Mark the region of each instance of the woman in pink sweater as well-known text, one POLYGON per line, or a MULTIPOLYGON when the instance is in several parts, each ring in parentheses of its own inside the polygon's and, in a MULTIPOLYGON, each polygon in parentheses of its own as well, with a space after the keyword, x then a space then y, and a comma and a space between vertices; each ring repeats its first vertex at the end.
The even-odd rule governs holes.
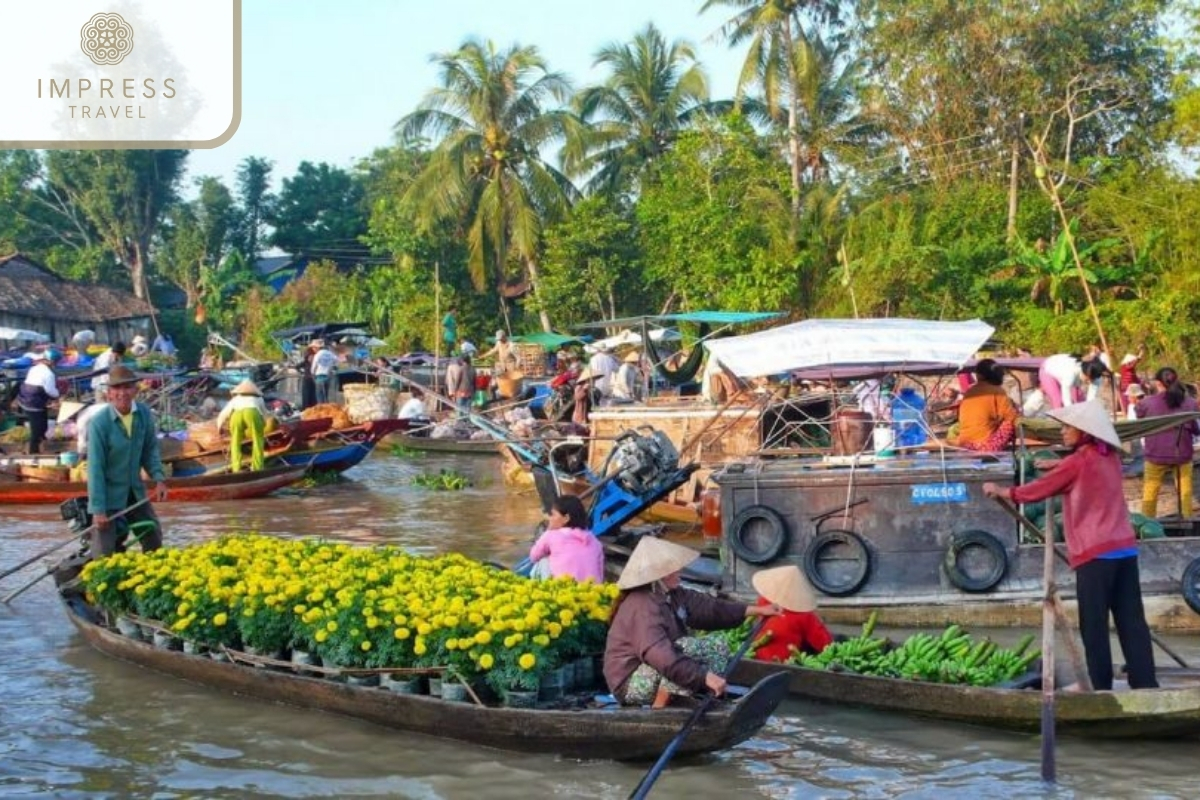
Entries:
POLYGON ((547 530, 538 538, 530 552, 530 558, 534 563, 532 576, 544 578, 570 576, 581 582, 589 580, 599 583, 604 581, 604 562, 603 549, 598 539, 587 527, 587 516, 582 503, 577 496, 565 495, 555 498, 547 515, 548 521, 547 530))
POLYGON ((1075 573, 1081 636, 1084 644, 1089 675, 1095 690, 1112 690, 1113 666, 1109 635, 1109 615, 1113 618, 1127 666, 1130 688, 1157 688, 1151 638, 1142 603, 1136 541, 1123 494, 1118 435, 1106 410, 1098 401, 1089 401, 1048 412, 1062 424, 1063 443, 1074 451, 1040 479, 1017 487, 1002 487, 990 482, 983 485, 984 494, 1028 504, 1061 494, 1069 563, 1075 573))

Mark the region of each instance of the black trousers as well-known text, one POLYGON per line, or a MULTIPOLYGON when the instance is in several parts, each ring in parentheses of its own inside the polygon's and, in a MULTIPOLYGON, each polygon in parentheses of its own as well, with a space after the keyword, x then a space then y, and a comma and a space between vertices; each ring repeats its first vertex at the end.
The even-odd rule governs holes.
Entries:
POLYGON ((46 435, 48 427, 48 411, 44 409, 39 411, 25 409, 24 412, 29 424, 29 435, 28 454, 36 454, 40 453, 40 446, 46 435))
POLYGON ((1113 666, 1109 630, 1109 617, 1111 613, 1128 670, 1129 685, 1133 688, 1157 688, 1151 638, 1143 607, 1137 557, 1117 559, 1096 559, 1077 568, 1075 574, 1081 634, 1085 650, 1089 676, 1095 690, 1111 690, 1113 683, 1113 666))
MULTIPOLYGON (((90 547, 93 559, 117 552, 124 552, 127 544, 126 538, 129 533, 129 526, 135 522, 148 521, 154 523, 154 528, 146 533, 140 540, 141 549, 146 552, 158 549, 162 546, 161 526, 151 504, 148 502, 128 512, 121 518, 112 520, 102 529, 98 526, 93 529, 90 535, 90 547)), ((131 492, 125 507, 138 502, 131 492)), ((123 509, 113 509, 109 513, 115 513, 123 509)))

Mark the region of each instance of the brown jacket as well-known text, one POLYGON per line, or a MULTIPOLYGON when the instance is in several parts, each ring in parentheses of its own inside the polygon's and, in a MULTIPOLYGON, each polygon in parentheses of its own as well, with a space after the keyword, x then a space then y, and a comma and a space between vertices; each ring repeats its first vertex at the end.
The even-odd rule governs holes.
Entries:
POLYGON ((643 662, 677 685, 697 692, 705 690, 706 665, 683 654, 674 642, 688 633, 688 627, 707 631, 736 627, 745 617, 746 605, 716 599, 690 590, 676 589, 669 592, 642 587, 628 592, 610 625, 604 656, 604 673, 607 684, 614 695, 623 700, 628 680, 643 662))

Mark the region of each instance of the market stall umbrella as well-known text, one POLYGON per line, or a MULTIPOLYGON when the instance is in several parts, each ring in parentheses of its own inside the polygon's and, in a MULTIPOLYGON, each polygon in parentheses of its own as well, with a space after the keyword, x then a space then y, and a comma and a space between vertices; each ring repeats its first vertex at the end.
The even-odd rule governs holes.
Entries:
POLYGON ((980 320, 958 321, 940 321, 894 318, 890 319, 812 319, 746 335, 709 340, 704 345, 725 367, 741 378, 780 374, 810 367, 830 367, 842 365, 873 365, 885 370, 896 370, 906 365, 935 363, 962 366, 988 341, 995 329, 980 320))
POLYGON ((19 329, 8 327, 0 327, 0 340, 19 341, 27 341, 41 343, 49 341, 50 336, 26 329, 19 329))

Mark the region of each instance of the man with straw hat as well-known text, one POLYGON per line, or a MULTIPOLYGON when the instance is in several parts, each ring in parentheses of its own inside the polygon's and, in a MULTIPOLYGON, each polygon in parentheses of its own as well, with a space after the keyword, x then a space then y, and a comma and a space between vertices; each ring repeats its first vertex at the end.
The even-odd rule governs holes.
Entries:
POLYGON ((721 675, 730 657, 727 643, 720 637, 689 637, 687 629, 716 630, 738 627, 747 616, 777 616, 781 610, 773 604, 751 606, 722 600, 680 587, 682 570, 699 556, 694 550, 650 536, 642 537, 618 579, 619 594, 613 606, 604 657, 604 675, 610 690, 622 704, 665 706, 671 694, 686 695, 707 690, 718 696, 724 693, 726 682, 721 675))
POLYGON ((252 445, 251 470, 258 471, 265 467, 265 429, 268 412, 259 389, 253 381, 245 379, 231 391, 231 399, 218 415, 217 422, 218 433, 228 423, 230 431, 230 468, 232 472, 240 472, 242 464, 242 446, 247 435, 252 445))
POLYGON ((1048 474, 1025 485, 1009 488, 986 482, 982 488, 986 496, 1005 498, 1018 503, 1033 503, 1061 494, 1069 562, 1075 574, 1081 636, 1084 644, 1089 676, 1096 691, 1113 689, 1113 666, 1109 635, 1109 615, 1113 618, 1127 667, 1130 688, 1157 688, 1150 632, 1144 615, 1137 556, 1137 543, 1122 490, 1121 443, 1107 411, 1100 402, 1093 400, 1053 410, 1047 414, 1062 423, 1063 442, 1073 453, 1053 465, 1048 474))
POLYGON ((795 564, 757 571, 750 581, 760 596, 759 605, 776 605, 783 610, 781 614, 767 621, 759 636, 766 642, 759 645, 754 657, 766 661, 787 662, 796 651, 817 655, 834 641, 832 635, 815 612, 816 603, 813 591, 801 570, 795 564))
POLYGON ((612 398, 614 402, 631 403, 637 399, 640 393, 642 380, 640 369, 641 355, 637 350, 632 350, 624 357, 612 383, 612 398))
POLYGON ((129 522, 151 521, 155 528, 141 538, 142 549, 146 552, 161 547, 162 537, 157 517, 147 500, 147 492, 141 476, 143 470, 155 481, 154 500, 166 501, 167 489, 153 417, 148 407, 135 402, 140 379, 127 367, 118 364, 109 371, 108 403, 100 406, 88 424, 87 437, 87 457, 88 509, 94 516, 95 526, 91 535, 91 556, 97 558, 121 550, 129 522))

